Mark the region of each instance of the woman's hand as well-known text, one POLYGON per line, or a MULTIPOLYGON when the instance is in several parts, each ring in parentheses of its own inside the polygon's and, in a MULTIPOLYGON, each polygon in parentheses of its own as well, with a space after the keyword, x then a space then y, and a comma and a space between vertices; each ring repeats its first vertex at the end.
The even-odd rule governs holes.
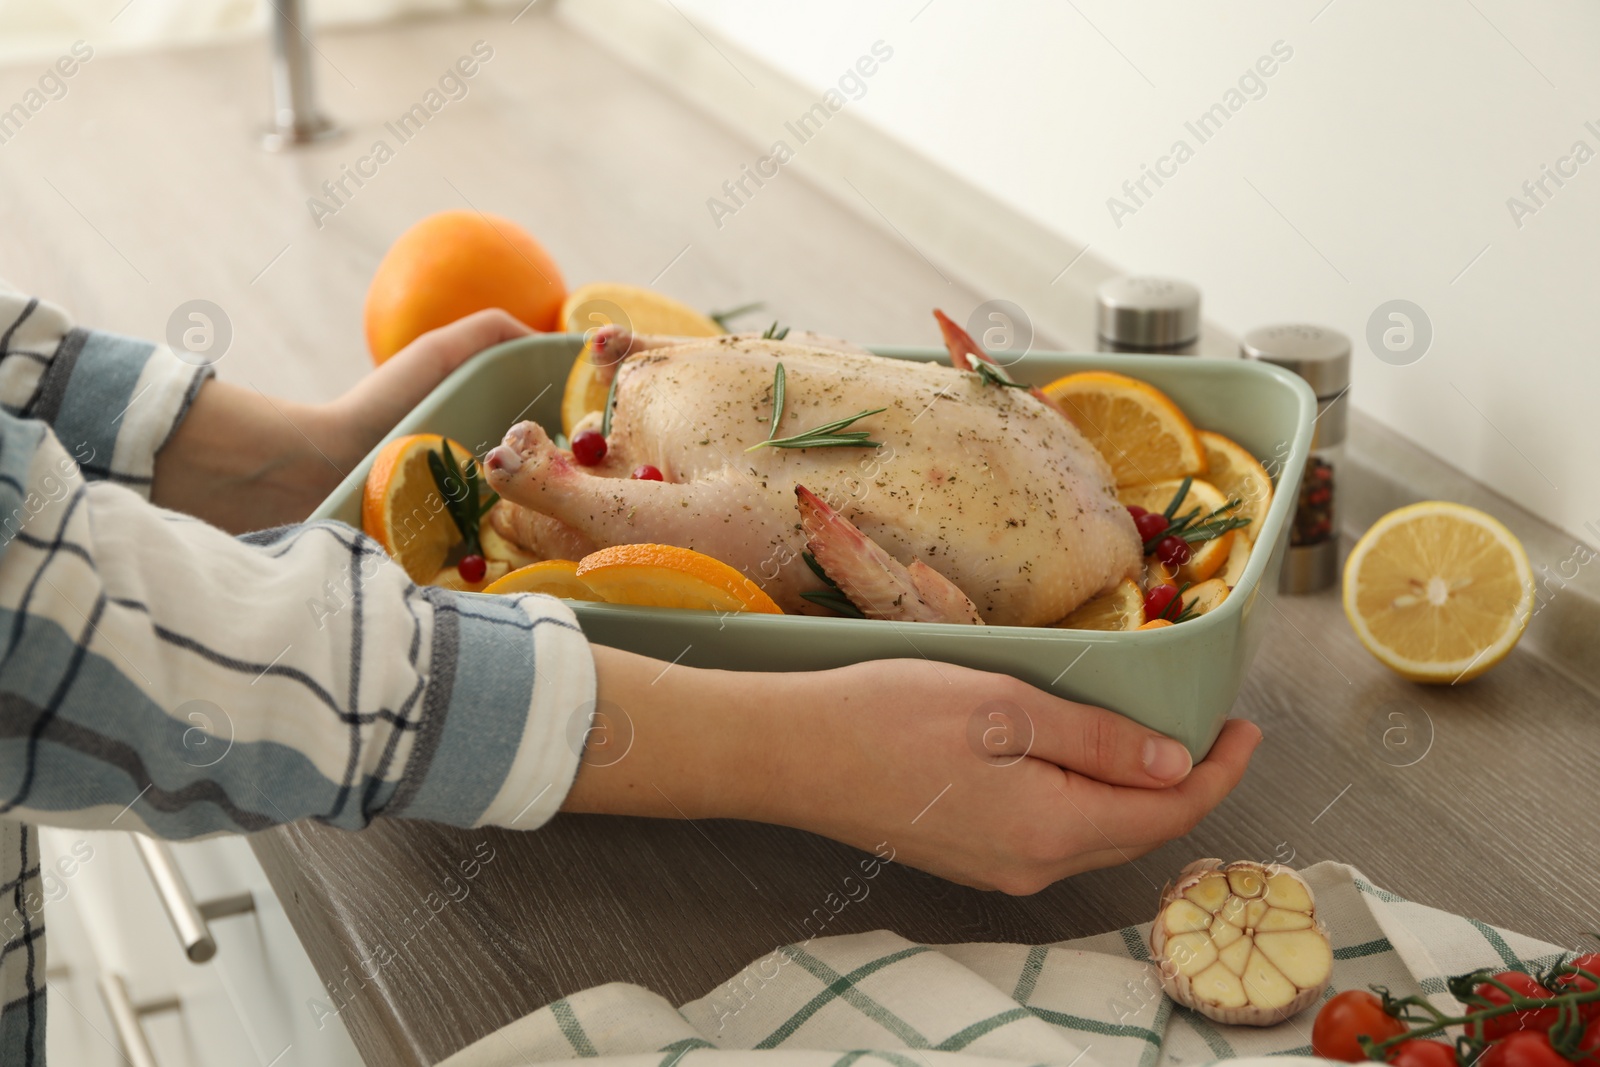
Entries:
POLYGON ((314 406, 273 399, 255 390, 214 379, 201 388, 185 418, 157 455, 152 497, 157 504, 195 516, 236 534, 305 519, 395 424, 454 370, 482 350, 534 332, 501 309, 477 312, 417 338, 334 401, 314 406))
POLYGON ((502 309, 488 309, 464 317, 420 336, 375 369, 338 399, 322 406, 319 416, 332 448, 346 469, 358 463, 393 427, 450 374, 480 352, 504 342, 527 336, 536 332, 502 309))
POLYGON ((1013 679, 929 661, 901 660, 860 664, 828 673, 815 713, 790 726, 792 744, 810 757, 786 779, 788 822, 881 854, 893 848, 896 860, 972 886, 1028 895, 1074 873, 1127 862, 1189 831, 1237 785, 1262 734, 1252 723, 1231 720, 1205 761, 1194 767, 1184 746, 1113 712, 1064 700, 1013 679))
POLYGON ((1076 872, 1127 862, 1192 829, 1239 781, 1262 735, 1250 722, 1230 721, 1205 761, 1194 767, 1181 745, 1114 713, 1060 699, 1011 678, 928 661, 880 661, 806 675, 699 671, 596 647, 602 718, 565 805, 566 809, 687 818, 734 817, 782 824, 813 831, 965 884, 1017 894, 1032 893, 1076 872))

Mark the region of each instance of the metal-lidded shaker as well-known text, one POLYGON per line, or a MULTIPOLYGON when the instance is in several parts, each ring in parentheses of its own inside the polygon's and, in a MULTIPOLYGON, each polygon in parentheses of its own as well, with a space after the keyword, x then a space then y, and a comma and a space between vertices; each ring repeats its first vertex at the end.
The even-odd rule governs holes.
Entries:
POLYGON ((1100 351, 1187 355, 1197 351, 1200 334, 1200 291, 1193 285, 1180 279, 1150 276, 1125 276, 1111 279, 1100 286, 1098 292, 1097 329, 1100 351))
POLYGON ((1246 334, 1241 343, 1241 356, 1278 365, 1305 379, 1317 396, 1318 411, 1309 454, 1290 531, 1289 546, 1280 579, 1280 592, 1292 594, 1312 593, 1328 588, 1338 580, 1338 534, 1336 510, 1336 475, 1344 460, 1348 415, 1348 390, 1350 382, 1351 343, 1345 335, 1330 328, 1307 324, 1282 324, 1259 327, 1246 334))

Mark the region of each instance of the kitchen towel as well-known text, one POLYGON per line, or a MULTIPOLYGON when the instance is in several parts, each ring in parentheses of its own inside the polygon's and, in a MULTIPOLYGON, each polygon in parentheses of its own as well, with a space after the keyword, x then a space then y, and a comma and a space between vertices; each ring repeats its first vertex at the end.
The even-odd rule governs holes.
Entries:
MULTIPOLYGON (((1049 945, 912 943, 887 931, 822 938, 783 947, 747 967, 707 996, 677 1008, 659 995, 632 984, 612 983, 573 994, 496 1031, 443 1062, 442 1067, 512 1067, 533 1063, 598 1062, 608 1067, 704 1067, 739 1063, 770 1067, 845 1067, 858 1061, 912 1067, 1056 1064, 1080 1067, 1166 1067, 1262 1056, 1311 1056, 1310 1035, 1316 1007, 1269 1028, 1224 1026, 1176 1005, 1163 994, 1149 954, 1147 925, 1049 945)), ((1330 995, 1381 983, 1399 995, 1419 993, 1453 1015, 1460 1007, 1445 989, 1446 977, 1482 968, 1535 970, 1549 966, 1565 955, 1558 947, 1402 899, 1371 884, 1352 866, 1324 862, 1302 872, 1315 893, 1317 913, 1331 934, 1335 958, 1330 995)))

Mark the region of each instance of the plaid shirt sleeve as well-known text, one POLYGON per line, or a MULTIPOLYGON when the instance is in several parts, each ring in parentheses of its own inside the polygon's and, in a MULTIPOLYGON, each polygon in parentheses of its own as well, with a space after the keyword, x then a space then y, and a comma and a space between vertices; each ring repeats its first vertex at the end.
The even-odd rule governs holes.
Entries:
POLYGON ((323 521, 237 538, 147 502, 155 456, 208 376, 161 346, 72 327, 58 309, 0 290, 0 911, 6 914, 0 958, 0 1063, 43 1063, 43 927, 36 837, 19 823, 136 830, 172 838, 255 830, 307 817, 356 830, 380 814, 475 825, 539 826, 557 811, 575 775, 595 687, 591 652, 570 611, 549 597, 470 598, 412 583, 374 541, 346 525, 323 521))

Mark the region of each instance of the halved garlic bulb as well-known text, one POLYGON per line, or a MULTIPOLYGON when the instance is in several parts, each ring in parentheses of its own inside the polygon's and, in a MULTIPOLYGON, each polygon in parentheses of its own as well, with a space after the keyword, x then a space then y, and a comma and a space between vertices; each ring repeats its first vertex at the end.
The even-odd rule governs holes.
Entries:
POLYGON ((1312 891, 1296 871, 1280 865, 1201 859, 1190 864, 1163 891, 1159 912, 1151 928, 1150 942, 1166 993, 1179 1003, 1224 1024, 1271 1026, 1315 1003, 1329 982, 1333 956, 1327 932, 1316 919, 1312 891))

